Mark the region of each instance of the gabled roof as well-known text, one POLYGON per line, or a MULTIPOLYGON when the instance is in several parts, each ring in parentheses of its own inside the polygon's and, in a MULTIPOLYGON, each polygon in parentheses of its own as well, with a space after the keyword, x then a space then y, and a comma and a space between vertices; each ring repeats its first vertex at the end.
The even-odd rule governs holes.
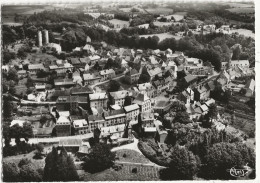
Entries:
POLYGON ((109 119, 118 117, 122 117, 126 116, 124 110, 122 109, 118 109, 120 110, 113 110, 109 112, 104 113, 104 117, 106 120, 109 119))
POLYGON ((84 119, 79 119, 77 120, 73 120, 73 124, 74 128, 78 128, 87 127, 88 125, 87 121, 84 119))
POLYGON ((115 100, 118 99, 122 99, 126 97, 127 96, 132 96, 132 95, 129 91, 125 90, 120 90, 122 91, 110 92, 110 94, 115 100))
POLYGON ((161 73, 162 73, 162 72, 161 68, 157 67, 156 68, 149 70, 148 69, 148 74, 152 77, 161 73))
POLYGON ((74 138, 76 139, 71 139, 65 138, 67 139, 60 139, 59 144, 59 146, 66 146, 64 147, 69 146, 82 146, 82 139, 74 138))
POLYGON ((81 96, 59 96, 56 102, 59 103, 65 103, 63 102, 68 103, 75 102, 82 103, 86 103, 87 101, 87 97, 81 96))
POLYGON ((197 80, 197 77, 192 75, 188 75, 184 77, 184 78, 187 83, 189 83, 195 80, 196 78, 197 80))
POLYGON ((112 69, 106 69, 108 70, 104 70, 100 71, 100 75, 104 75, 113 74, 116 72, 112 69))
POLYGON ((92 93, 94 94, 90 94, 89 97, 90 100, 94 100, 107 99, 108 97, 106 93, 92 93))
POLYGON ((141 91, 154 89, 153 85, 150 83, 144 83, 142 84, 138 84, 138 89, 141 91))
POLYGON ((211 104, 215 103, 215 100, 211 98, 211 99, 204 103, 209 107, 211 104))
POLYGON ((58 120, 57 121, 56 125, 70 125, 70 121, 67 117, 63 116, 60 116, 58 120))
POLYGON ((90 80, 99 79, 101 78, 92 73, 86 73, 88 74, 83 74, 83 78, 85 81, 90 80))
POLYGON ((72 64, 80 64, 81 63, 79 59, 80 58, 72 58, 70 59, 72 64))
POLYGON ((44 69, 44 68, 43 64, 29 64, 28 67, 29 70, 40 69, 44 69))
POLYGON ((91 94, 93 93, 93 89, 92 88, 88 86, 83 86, 85 87, 73 87, 71 90, 71 94, 80 94, 84 93, 91 94))
POLYGON ((134 103, 141 105, 142 105, 142 103, 150 99, 149 98, 146 94, 143 94, 139 93, 133 102, 134 103))
POLYGON ((89 123, 91 123, 100 121, 104 121, 104 118, 101 116, 89 115, 88 117, 89 123))
POLYGON ((208 107, 204 104, 200 106, 200 107, 203 112, 208 111, 208 107))
POLYGON ((139 109, 139 106, 136 104, 131 104, 133 105, 125 106, 124 108, 126 112, 128 112, 139 109))
POLYGON ((252 79, 248 81, 245 86, 246 89, 251 89, 253 92, 255 88, 255 83, 254 79, 252 79))
POLYGON ((56 86, 59 85, 71 85, 75 84, 73 81, 73 79, 55 79, 54 82, 56 86))
POLYGON ((136 69, 132 69, 126 74, 130 74, 131 76, 136 74, 140 74, 139 73, 136 69))

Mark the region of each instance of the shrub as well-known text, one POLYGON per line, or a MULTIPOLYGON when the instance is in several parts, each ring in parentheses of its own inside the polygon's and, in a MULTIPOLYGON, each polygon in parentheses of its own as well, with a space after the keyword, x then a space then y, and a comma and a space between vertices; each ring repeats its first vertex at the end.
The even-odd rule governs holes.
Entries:
POLYGON ((42 180, 42 177, 41 176, 34 165, 35 164, 30 163, 23 165, 20 169, 20 176, 22 180, 22 181, 27 182, 34 182, 32 181, 36 182, 37 180, 37 182, 42 180))
POLYGON ((21 181, 19 177, 20 170, 19 169, 15 163, 11 162, 5 163, 7 162, 3 162, 3 181, 6 182, 16 182, 21 181))
POLYGON ((30 164, 31 162, 32 161, 26 158, 24 158, 21 160, 20 161, 18 165, 19 168, 20 166, 20 168, 24 165, 30 164))
POLYGON ((115 153, 110 151, 112 150, 111 149, 109 145, 105 144, 97 144, 95 145, 94 145, 91 152, 84 158, 83 169, 88 172, 93 173, 102 171, 113 166, 114 165, 115 157, 115 153))

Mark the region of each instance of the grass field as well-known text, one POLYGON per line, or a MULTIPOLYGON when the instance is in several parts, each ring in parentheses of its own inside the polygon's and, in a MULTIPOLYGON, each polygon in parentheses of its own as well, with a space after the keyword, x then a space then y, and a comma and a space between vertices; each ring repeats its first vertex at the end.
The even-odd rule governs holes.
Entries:
POLYGON ((173 10, 169 8, 159 7, 157 8, 150 8, 146 9, 149 13, 156 14, 161 14, 166 15, 174 13, 173 12, 173 10))
POLYGON ((256 12, 254 11, 256 10, 252 7, 242 7, 244 8, 240 7, 239 8, 235 8, 227 9, 229 11, 235 13, 239 13, 237 14, 242 13, 247 13, 245 14, 249 13, 248 14, 256 12))
POLYGON ((84 172, 84 181, 159 181, 158 175, 154 176, 151 175, 153 174, 157 174, 157 170, 156 170, 152 172, 147 170, 142 170, 141 172, 139 168, 137 173, 133 173, 131 172, 132 168, 136 168, 137 167, 127 165, 123 165, 122 169, 118 171, 113 170, 112 168, 98 173, 92 174, 84 172))
POLYGON ((154 36, 158 36, 159 38, 159 42, 167 38, 176 38, 174 39, 178 40, 182 37, 178 36, 176 36, 169 33, 162 33, 160 34, 156 34, 144 35, 140 35, 140 37, 143 37, 148 38, 150 35, 150 37, 154 36))
POLYGON ((118 25, 121 29, 122 28, 125 27, 123 26, 129 27, 129 23, 130 22, 121 20, 115 19, 110 20, 108 21, 113 24, 116 29, 118 25))
POLYGON ((6 6, 2 6, 2 20, 3 24, 10 25, 19 25, 21 24, 14 21, 14 17, 15 13, 19 15, 30 15, 34 14, 35 11, 37 13, 46 10, 50 10, 54 8, 53 6, 45 5, 10 5, 6 6))
POLYGON ((255 38, 255 32, 254 34, 251 30, 243 29, 233 29, 229 31, 232 33, 238 32, 238 33, 247 37, 255 38))
POLYGON ((117 156, 119 159, 118 161, 126 162, 141 163, 149 163, 149 160, 143 155, 133 150, 126 149, 122 149, 122 150, 115 151, 117 156))

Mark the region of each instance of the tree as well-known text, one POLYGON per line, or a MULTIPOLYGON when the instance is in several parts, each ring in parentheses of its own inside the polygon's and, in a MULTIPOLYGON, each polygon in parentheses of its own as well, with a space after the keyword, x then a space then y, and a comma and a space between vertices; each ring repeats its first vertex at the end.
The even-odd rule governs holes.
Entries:
POLYGON ((127 96, 125 97, 124 106, 128 106, 132 104, 132 98, 129 96, 127 96))
POLYGON ((114 92, 119 90, 120 88, 120 83, 118 81, 114 80, 110 80, 108 86, 107 91, 110 92, 114 92))
POLYGON ((52 151, 48 154, 45 160, 45 164, 44 171, 43 180, 46 181, 78 181, 79 179, 76 169, 75 165, 71 157, 67 154, 66 150, 62 147, 60 154, 58 154, 58 150, 54 147, 53 147, 52 151))
POLYGON ((31 163, 31 160, 27 159, 28 158, 25 158, 21 159, 18 165, 18 167, 20 167, 21 169, 21 167, 30 163, 31 163))
POLYGON ((4 97, 3 104, 3 115, 4 119, 8 119, 8 118, 12 117, 13 113, 13 106, 10 100, 9 100, 4 97))
POLYGON ((161 178, 168 180, 192 180, 194 175, 198 172, 200 162, 198 158, 196 158, 194 154, 185 147, 182 147, 178 145, 177 145, 171 149, 171 154, 170 158, 171 158, 170 164, 168 169, 165 170, 160 172, 161 174, 161 178))
POLYGON ((255 155, 254 150, 246 146, 245 144, 241 143, 233 143, 221 142, 223 143, 218 143, 209 148, 205 157, 205 162, 202 163, 205 164, 205 165, 202 170, 206 177, 210 178, 211 179, 225 179, 225 180, 233 178, 227 170, 233 167, 241 167, 247 165, 252 168, 255 169, 255 155))
POLYGON ((37 170, 35 166, 35 165, 30 162, 29 163, 22 165, 20 169, 20 176, 23 182, 37 182, 42 181, 42 177, 41 176, 37 170))
POLYGON ((47 72, 42 69, 40 70, 38 70, 36 74, 37 78, 43 78, 48 76, 48 72, 47 72))
POLYGON ((115 153, 110 151, 112 150, 111 149, 109 145, 105 144, 95 144, 90 153, 84 158, 83 169, 88 172, 92 173, 99 172, 111 167, 114 163, 115 159, 115 153))
POLYGON ((42 154, 44 150, 44 148, 43 144, 40 143, 36 145, 36 149, 35 154, 33 158, 36 159, 42 159, 42 155, 44 154, 42 154))
POLYGON ((218 110, 216 104, 210 104, 208 112, 205 116, 206 120, 204 120, 202 124, 204 128, 210 128, 212 125, 212 120, 216 118, 218 114, 218 110))
POLYGON ((13 162, 3 162, 3 168, 2 166, 3 174, 3 181, 6 182, 17 182, 21 181, 20 177, 19 175, 20 171, 17 165, 13 162))
POLYGON ((9 70, 8 75, 8 80, 12 80, 16 82, 20 81, 19 80, 17 72, 15 68, 13 68, 9 70))
POLYGON ((150 76, 146 74, 141 74, 138 80, 139 85, 140 84, 145 83, 150 81, 150 76))
POLYGON ((238 60, 240 58, 241 50, 241 44, 240 46, 236 46, 233 50, 232 60, 238 60))
POLYGON ((11 52, 3 51, 3 64, 8 64, 10 60, 11 60, 16 58, 16 54, 13 52, 11 52))
POLYGON ((24 126, 20 126, 19 124, 16 124, 11 127, 10 128, 10 137, 15 138, 15 141, 18 146, 20 143, 20 139, 23 138, 28 142, 29 138, 33 136, 33 133, 31 124, 27 122, 26 122, 22 125, 24 126))
POLYGON ((187 112, 185 111, 179 111, 176 113, 175 120, 177 122, 185 124, 190 123, 191 123, 190 117, 189 116, 187 112))
POLYGON ((48 120, 48 117, 45 115, 43 115, 40 120, 40 124, 43 126, 48 120))

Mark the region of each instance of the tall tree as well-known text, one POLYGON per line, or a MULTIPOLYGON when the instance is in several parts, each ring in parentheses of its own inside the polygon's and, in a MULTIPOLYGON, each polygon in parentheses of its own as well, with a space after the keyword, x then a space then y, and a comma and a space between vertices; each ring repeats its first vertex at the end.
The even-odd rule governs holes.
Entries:
POLYGON ((224 142, 222 143, 218 143, 209 148, 205 157, 205 162, 202 163, 206 165, 204 167, 202 170, 205 175, 211 179, 233 179, 230 174, 227 170, 233 167, 240 167, 247 165, 252 168, 255 169, 255 154, 254 150, 246 146, 245 144, 241 143, 228 143, 224 142))
POLYGON ((114 80, 110 80, 110 81, 108 85, 107 91, 110 92, 114 92, 119 90, 120 88, 120 83, 118 81, 114 80))
POLYGON ((161 172, 161 175, 163 179, 170 180, 192 180, 194 176, 198 172, 200 163, 199 159, 195 157, 195 155, 185 147, 181 147, 177 145, 171 149, 171 157, 170 155, 171 161, 169 167, 169 168, 164 171, 161 172))
POLYGON ((75 165, 71 157, 72 156, 69 156, 64 148, 62 148, 60 154, 58 154, 58 150, 54 147, 53 147, 52 151, 48 154, 45 160, 45 164, 44 171, 43 180, 46 181, 78 181, 79 179, 76 169, 75 165))
POLYGON ((111 167, 114 163, 115 159, 115 153, 113 152, 111 152, 111 148, 109 145, 105 144, 96 144, 92 149, 90 153, 85 157, 83 165, 84 170, 92 173, 97 172, 99 172, 111 167))

